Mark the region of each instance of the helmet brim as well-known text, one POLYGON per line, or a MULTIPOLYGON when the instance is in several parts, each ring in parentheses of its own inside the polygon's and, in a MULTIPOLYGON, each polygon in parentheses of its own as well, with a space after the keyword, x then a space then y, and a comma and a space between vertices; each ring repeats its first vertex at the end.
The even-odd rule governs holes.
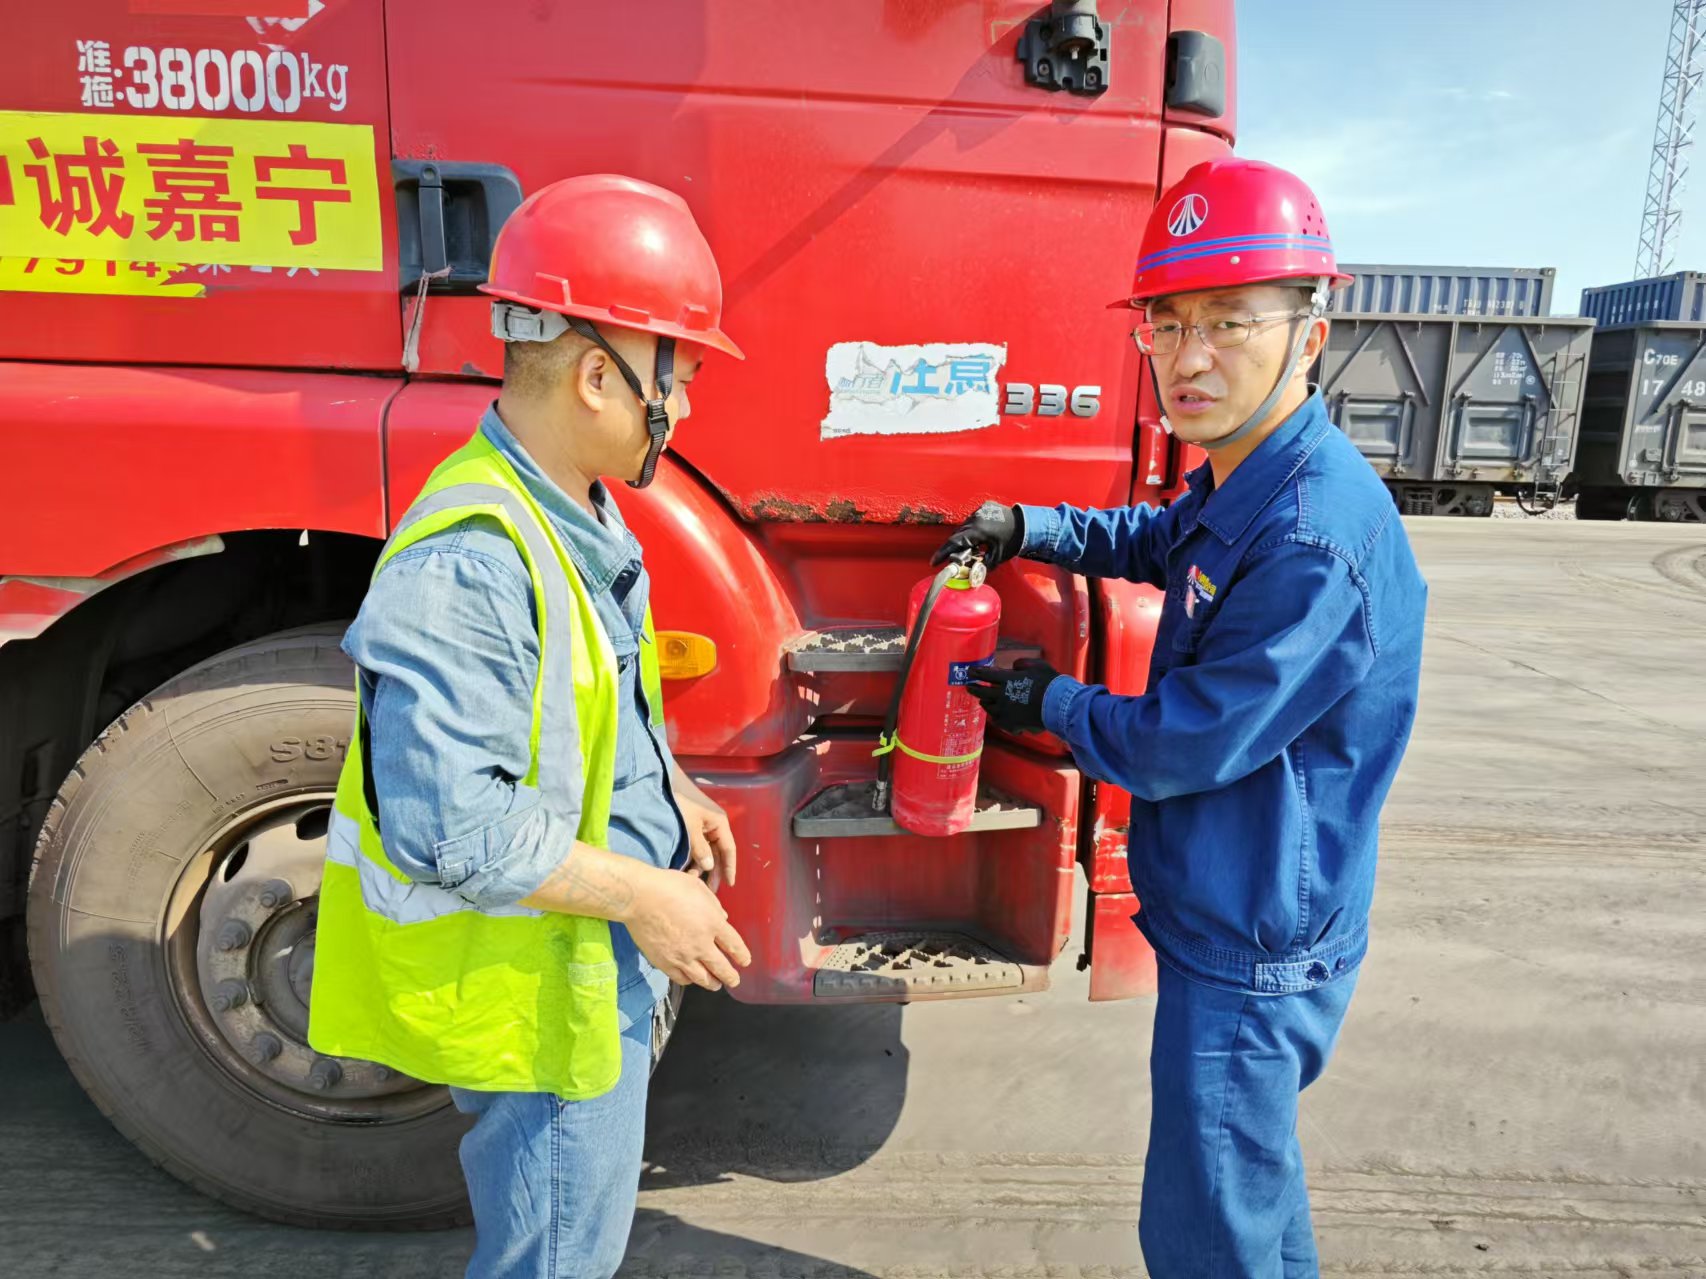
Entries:
MULTIPOLYGON (((1129 295, 1109 303, 1107 309, 1138 309, 1162 297, 1173 296, 1255 285, 1297 285, 1301 287, 1309 285, 1321 277, 1295 272, 1268 277, 1229 279, 1222 282, 1205 282, 1190 288, 1129 295)), ((1348 287, 1354 282, 1355 277, 1336 270, 1324 273, 1329 280, 1329 289, 1335 292, 1348 287)))
POLYGON ((537 310, 549 311, 586 320, 602 326, 612 326, 674 339, 679 342, 699 344, 719 351, 738 360, 746 358, 740 347, 719 328, 697 329, 676 323, 649 318, 642 320, 616 315, 609 308, 583 307, 553 303, 514 291, 496 288, 488 284, 480 284, 478 288, 480 292, 537 310))

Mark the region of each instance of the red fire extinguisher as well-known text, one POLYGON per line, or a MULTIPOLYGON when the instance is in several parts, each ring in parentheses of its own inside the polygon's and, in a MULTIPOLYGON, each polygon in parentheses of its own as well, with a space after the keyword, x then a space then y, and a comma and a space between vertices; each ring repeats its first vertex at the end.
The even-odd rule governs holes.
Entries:
POLYGON ((985 583, 986 570, 981 560, 949 564, 939 573, 918 583, 911 593, 908 615, 909 640, 878 754, 877 808, 888 810, 896 823, 919 835, 950 836, 969 828, 975 811, 986 715, 980 703, 965 689, 969 669, 995 660, 1000 614, 1000 596, 985 583))

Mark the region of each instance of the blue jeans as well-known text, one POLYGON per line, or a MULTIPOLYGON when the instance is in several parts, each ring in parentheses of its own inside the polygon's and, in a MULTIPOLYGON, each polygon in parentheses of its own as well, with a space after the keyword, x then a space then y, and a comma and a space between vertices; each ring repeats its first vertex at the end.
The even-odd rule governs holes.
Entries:
POLYGON ((450 1090, 457 1108, 478 1118, 461 1143, 460 1156, 475 1216, 476 1246, 467 1271, 468 1279, 610 1279, 624 1259, 634 1214, 641 1166, 651 1049, 651 1018, 646 1016, 622 1034, 622 1075, 612 1092, 587 1101, 566 1101, 552 1094, 450 1090))
POLYGON ((1165 962, 1161 963, 1151 1062, 1153 1112, 1142 1192, 1139 1238, 1152 1279, 1313 1279, 1319 1272, 1301 1153, 1296 1133, 1299 1093, 1321 1074, 1331 1053, 1357 977, 1355 970, 1321 987, 1293 994, 1262 996, 1215 988, 1186 977, 1165 962))

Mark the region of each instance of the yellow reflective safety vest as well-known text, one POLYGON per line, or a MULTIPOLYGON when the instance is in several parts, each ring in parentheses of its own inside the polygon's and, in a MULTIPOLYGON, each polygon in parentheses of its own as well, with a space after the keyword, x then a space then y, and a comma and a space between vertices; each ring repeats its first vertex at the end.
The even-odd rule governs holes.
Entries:
MULTIPOLYGON (((595 1097, 615 1086, 621 1071, 616 965, 607 921, 515 907, 482 911, 451 891, 407 878, 387 856, 360 743, 365 732, 358 699, 357 728, 342 771, 329 828, 310 1005, 309 1042, 317 1052, 373 1060, 425 1081, 478 1090, 548 1092, 572 1099, 595 1097)), ((534 590, 540 659, 532 696, 530 766, 524 782, 547 794, 579 775, 583 785, 578 840, 605 849, 616 756, 619 668, 596 609, 548 519, 512 467, 483 433, 479 433, 437 468, 386 544, 375 570, 419 540, 474 516, 501 523, 522 555, 534 590), (578 747, 553 729, 572 718, 579 728, 578 747)), ((652 619, 647 609, 640 671, 654 726, 662 727, 662 696, 652 619)))

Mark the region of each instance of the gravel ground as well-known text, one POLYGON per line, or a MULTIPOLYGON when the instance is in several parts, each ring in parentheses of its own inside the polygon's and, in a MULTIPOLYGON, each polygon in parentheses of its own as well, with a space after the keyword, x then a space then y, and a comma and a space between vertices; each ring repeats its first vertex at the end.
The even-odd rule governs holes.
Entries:
MULTIPOLYGON (((1706 793, 1706 698, 1699 697, 1706 618, 1706 527, 1550 522, 1492 532, 1482 519, 1406 520, 1431 589, 1420 721, 1385 815, 1372 947, 1333 1064, 1304 1097, 1300 1124, 1325 1277, 1346 1279, 1701 1279, 1706 1269, 1706 793)), ((646 1169, 625 1279, 1139 1279, 1136 1227, 1150 1101, 1145 1077, 1153 1001, 1092 1005, 1070 945, 1046 994, 911 1005, 755 1007, 696 991, 652 1087, 646 1169)), ((218 1206, 148 1164, 80 1093, 35 1012, 0 1027, 0 1272, 7 1279, 462 1279, 471 1232, 382 1235, 287 1229, 218 1206)))
POLYGON ((1496 519, 1543 520, 1565 520, 1572 521, 1576 519, 1574 500, 1560 502, 1550 511, 1532 515, 1522 510, 1514 499, 1498 498, 1495 503, 1492 517, 1496 519))

